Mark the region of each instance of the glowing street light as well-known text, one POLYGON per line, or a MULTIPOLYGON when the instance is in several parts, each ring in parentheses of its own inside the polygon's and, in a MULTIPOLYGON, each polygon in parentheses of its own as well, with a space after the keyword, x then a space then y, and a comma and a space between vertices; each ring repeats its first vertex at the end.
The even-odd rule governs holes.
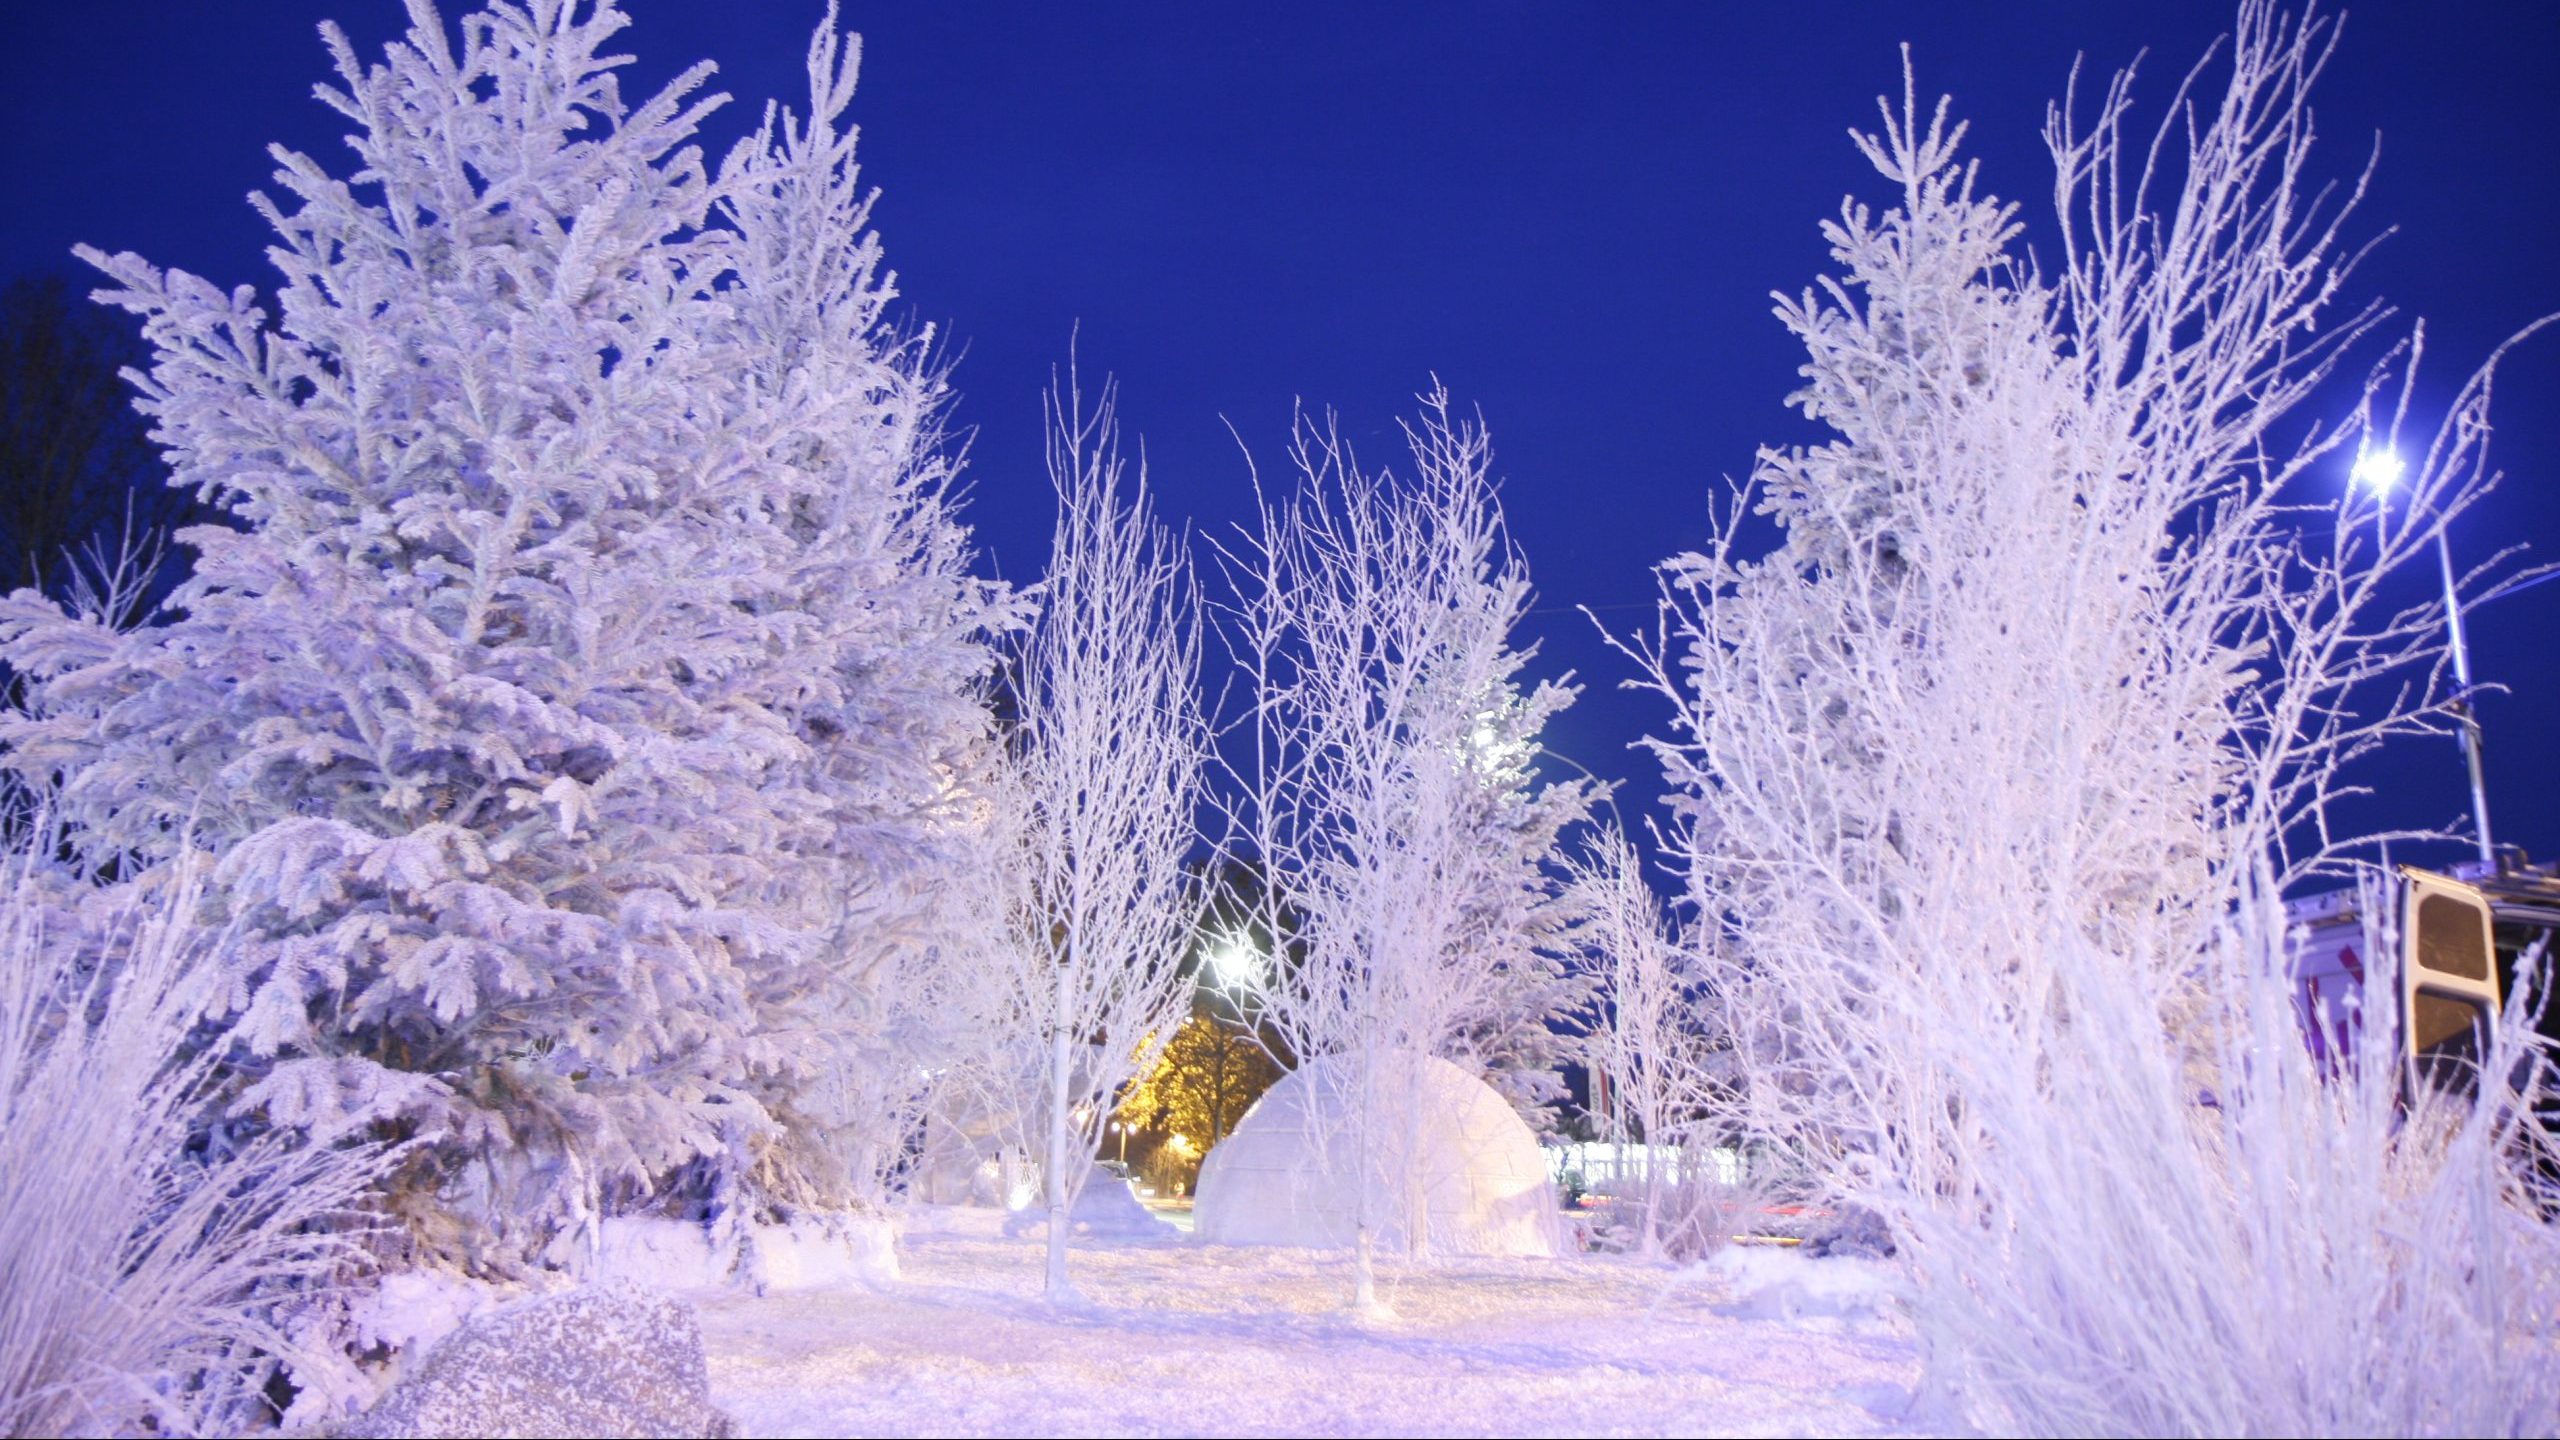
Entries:
MULTIPOLYGON (((2496 862, 2485 792, 2481 730, 2470 700, 2472 685, 2462 609, 2445 529, 2440 525, 2434 533, 2447 612, 2451 656, 2458 688, 2458 733, 2468 772, 2480 858, 2494 873, 2496 862)), ((2385 448, 2361 451, 2350 470, 2350 483, 2371 490, 2378 502, 2387 504, 2390 491, 2406 473, 2405 463, 2391 449, 2385 448)))
POLYGON ((2405 473, 2405 464, 2392 450, 2368 450, 2358 456, 2350 471, 2350 481, 2371 491, 2379 498, 2385 498, 2405 473))
POLYGON ((1205 960, 1217 984, 1223 987, 1250 985, 1260 980, 1267 959, 1248 935, 1239 933, 1223 937, 1207 951, 1205 960))

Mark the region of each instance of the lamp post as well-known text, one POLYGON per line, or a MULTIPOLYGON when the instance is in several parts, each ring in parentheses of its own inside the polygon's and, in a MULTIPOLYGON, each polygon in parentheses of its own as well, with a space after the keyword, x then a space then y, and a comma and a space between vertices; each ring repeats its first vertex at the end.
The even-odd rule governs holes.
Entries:
MULTIPOLYGON (((2447 612, 2450 652, 2458 688, 2458 737, 2466 763, 2480 858, 2494 873, 2496 861, 2485 791, 2481 731, 2471 699, 2472 682, 2461 604, 2445 529, 2438 525, 2434 536, 2447 612)), ((2350 482, 2365 485, 2383 502, 2406 468, 2395 452, 2385 449, 2361 453, 2351 470, 2350 482)))
POLYGON ((1110 1127, 1118 1134, 1118 1162, 1125 1168, 1128 1137, 1130 1127, 1126 1122, 1113 1120, 1110 1127))

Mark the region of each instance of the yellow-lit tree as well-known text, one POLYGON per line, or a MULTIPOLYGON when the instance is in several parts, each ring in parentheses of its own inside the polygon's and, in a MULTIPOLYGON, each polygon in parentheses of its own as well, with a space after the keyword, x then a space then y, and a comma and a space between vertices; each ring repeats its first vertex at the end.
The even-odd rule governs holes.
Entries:
POLYGON ((1128 1091, 1117 1114, 1131 1128, 1162 1131, 1185 1137, 1194 1155, 1207 1151, 1232 1130, 1247 1108, 1280 1076, 1278 1066, 1251 1033, 1235 1025, 1197 1014, 1184 1021, 1163 1051, 1155 1066, 1128 1091))

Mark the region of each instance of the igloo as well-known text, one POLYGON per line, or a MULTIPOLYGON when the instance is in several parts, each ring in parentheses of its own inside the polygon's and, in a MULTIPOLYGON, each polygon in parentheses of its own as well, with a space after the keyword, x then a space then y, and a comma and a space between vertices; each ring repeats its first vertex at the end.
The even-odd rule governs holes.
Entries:
POLYGON ((1372 1186, 1377 1244, 1386 1252, 1401 1250, 1410 1207, 1398 1200, 1387 1177, 1402 1172, 1418 1185, 1431 1253, 1554 1257, 1561 1248, 1554 1187, 1535 1137, 1510 1105, 1480 1079, 1444 1059, 1406 1055, 1387 1059, 1378 1127, 1383 1164, 1365 1176, 1358 1170, 1345 1082, 1350 1063, 1338 1057, 1311 1062, 1276 1083, 1205 1158, 1195 1194, 1195 1234, 1209 1243, 1348 1247, 1355 1241, 1357 1185, 1372 1186))

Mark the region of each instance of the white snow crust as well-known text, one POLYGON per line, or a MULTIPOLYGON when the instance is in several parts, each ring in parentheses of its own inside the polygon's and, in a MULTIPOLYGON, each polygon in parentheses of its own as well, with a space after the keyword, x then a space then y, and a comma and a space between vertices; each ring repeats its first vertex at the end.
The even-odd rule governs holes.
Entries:
MULTIPOLYGON (((886 1220, 868 1215, 795 1216, 786 1223, 753 1225, 742 1278, 755 1293, 764 1294, 895 1280, 897 1273, 892 1230, 886 1220)), ((697 1221, 644 1217, 617 1217, 601 1223, 593 1280, 624 1281, 687 1296, 731 1288, 733 1258, 715 1245, 707 1227, 697 1221)))
POLYGON ((1077 1242, 1073 1263, 1084 1304, 1058 1308, 1040 1300, 1043 1254, 1038 1237, 1006 1238, 999 1211, 922 1209, 910 1215, 897 1285, 706 1300, 701 1307, 714 1402, 758 1435, 1729 1434, 1861 1435, 1914 1433, 1907 1411, 1920 1367, 1905 1325, 1883 1304, 1766 1319, 1772 1289, 1789 1285, 1827 1295, 1886 1293, 1883 1266, 1763 1251, 1734 1266, 1673 1267, 1618 1258, 1457 1260, 1420 1272, 1382 1265, 1379 1289, 1398 1319, 1367 1327, 1345 1315, 1351 1261, 1338 1253, 1285 1248, 1077 1242))

